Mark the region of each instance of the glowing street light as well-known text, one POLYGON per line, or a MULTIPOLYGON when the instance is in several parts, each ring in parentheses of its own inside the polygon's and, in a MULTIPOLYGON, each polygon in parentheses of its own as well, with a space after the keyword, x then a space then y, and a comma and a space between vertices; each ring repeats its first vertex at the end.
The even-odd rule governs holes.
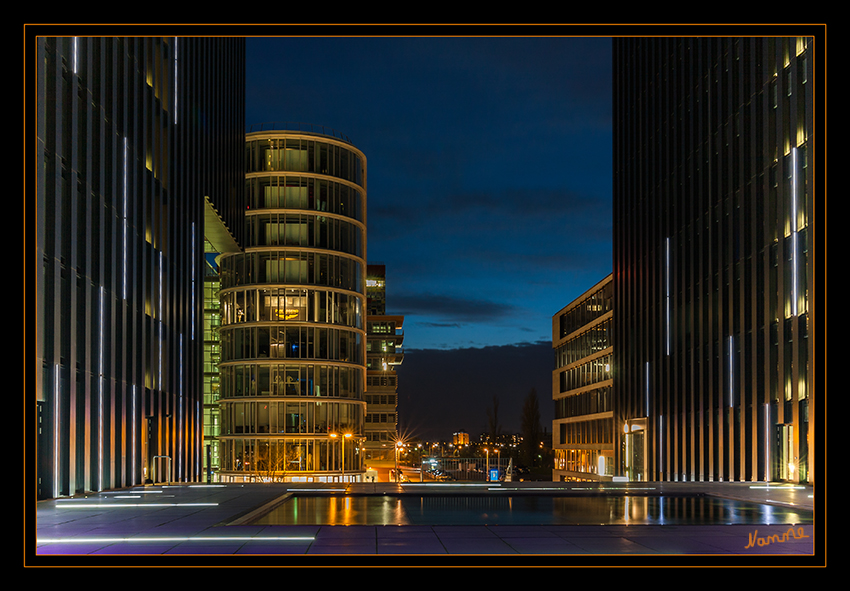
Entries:
MULTIPOLYGON (((345 461, 344 457, 345 443, 345 439, 350 437, 353 435, 350 433, 344 433, 341 441, 342 446, 341 455, 342 464, 341 476, 343 483, 345 480, 345 474, 344 476, 345 468, 345 461)), ((332 438, 340 437, 340 434, 334 432, 329 434, 332 438)))
POLYGON ((395 476, 396 482, 399 482, 399 475, 398 460, 400 449, 404 445, 402 441, 397 441, 395 448, 396 453, 395 454, 395 476))

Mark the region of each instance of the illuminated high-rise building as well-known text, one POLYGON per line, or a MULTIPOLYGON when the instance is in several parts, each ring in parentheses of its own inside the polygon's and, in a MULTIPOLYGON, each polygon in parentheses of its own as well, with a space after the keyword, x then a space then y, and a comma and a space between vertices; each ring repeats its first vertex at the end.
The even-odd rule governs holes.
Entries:
POLYGON ((245 39, 184 38, 42 37, 37 39, 37 136, 35 301, 35 396, 37 419, 37 496, 48 498, 134 485, 149 481, 194 482, 202 476, 202 320, 204 219, 207 209, 213 206, 221 223, 238 231, 244 205, 243 143, 244 139, 245 39))
POLYGON ((244 140, 246 201, 244 247, 220 254, 220 388, 219 479, 224 482, 255 480, 294 481, 357 481, 364 477, 360 447, 364 437, 366 366, 366 156, 346 138, 332 132, 276 128, 272 125, 248 133, 244 140))
POLYGON ((772 480, 814 482, 814 405, 817 399, 813 384, 814 244, 813 38, 702 38, 614 38, 614 58, 614 413, 617 475, 634 480, 772 480))
POLYGON ((367 268, 367 378, 366 396, 367 407, 364 448, 365 461, 372 467, 386 467, 395 464, 396 445, 399 441, 398 422, 398 376, 395 369, 403 362, 403 316, 386 314, 386 270, 383 264, 370 264, 367 268))

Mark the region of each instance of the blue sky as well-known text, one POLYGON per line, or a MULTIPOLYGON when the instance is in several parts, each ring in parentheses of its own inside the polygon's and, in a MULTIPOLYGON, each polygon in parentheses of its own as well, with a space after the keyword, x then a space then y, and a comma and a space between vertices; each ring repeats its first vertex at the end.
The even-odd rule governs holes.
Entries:
POLYGON ((368 166, 368 260, 387 265, 387 313, 405 314, 405 363, 400 369, 400 422, 416 436, 443 437, 460 428, 475 435, 485 427, 486 408, 497 396, 506 431, 516 430, 523 397, 534 387, 540 399, 544 426, 551 427, 551 317, 611 271, 611 193, 612 189, 611 38, 551 37, 318 37, 253 37, 247 41, 246 125, 282 121, 323 125, 344 134, 366 154, 368 166))
POLYGON ((464 348, 551 340, 551 316, 611 270, 611 109, 610 38, 307 38, 248 38, 247 125, 278 120, 324 125, 347 135, 368 157, 368 259, 387 264, 388 312, 405 314, 407 348, 464 348))

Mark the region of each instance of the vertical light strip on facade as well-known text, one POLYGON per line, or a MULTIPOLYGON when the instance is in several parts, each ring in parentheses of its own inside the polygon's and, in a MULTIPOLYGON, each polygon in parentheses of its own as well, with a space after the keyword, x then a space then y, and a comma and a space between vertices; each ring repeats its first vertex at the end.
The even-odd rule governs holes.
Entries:
POLYGON ((178 77, 178 38, 174 37, 174 52, 173 69, 174 73, 173 88, 173 119, 175 126, 177 123, 177 108, 178 102, 177 95, 178 83, 177 85, 178 77))
POLYGON ((163 390, 162 377, 162 362, 163 330, 162 307, 163 272, 162 253, 160 250, 159 255, 159 263, 158 267, 159 283, 158 289, 159 293, 158 298, 158 327, 159 331, 158 354, 158 382, 157 386, 159 390, 163 390))
MULTIPOLYGON (((200 401, 196 399, 195 402, 195 412, 196 418, 194 424, 194 429, 199 429, 199 426, 202 427, 201 416, 201 405, 200 401)), ((195 466, 201 466, 201 446, 196 444, 195 449, 195 466)), ((198 437, 203 438, 203 433, 196 435, 196 442, 198 437)))
POLYGON ((670 335, 671 331, 670 322, 670 239, 668 236, 665 241, 666 249, 666 266, 665 270, 666 306, 666 352, 669 357, 670 354, 670 348, 671 340, 670 335))
POLYGON ((132 404, 131 409, 131 478, 131 484, 136 484, 136 470, 135 472, 136 463, 136 389, 135 385, 131 385, 131 400, 132 404))
POLYGON ((798 232, 797 223, 797 147, 791 149, 791 195, 792 199, 791 210, 791 226, 792 250, 791 254, 792 262, 792 296, 791 311, 792 315, 796 316, 798 312, 797 307, 797 236, 798 232))
POLYGON ((729 383, 729 407, 731 408, 733 405, 734 394, 733 367, 733 363, 734 359, 733 354, 733 336, 730 335, 728 338, 728 349, 729 359, 728 363, 729 383))
POLYGON ((104 316, 105 288, 101 286, 100 291, 100 315, 99 348, 98 391, 98 490, 102 490, 102 478, 104 458, 103 457, 103 438, 104 434, 103 423, 103 383, 104 379, 103 368, 103 343, 105 326, 104 325, 104 316))
POLYGON ((177 443, 178 447, 177 462, 177 467, 178 481, 183 471, 182 463, 183 439, 183 380, 183 334, 181 333, 179 337, 179 355, 178 359, 179 367, 178 398, 178 422, 177 443))
POLYGON ((54 489, 53 496, 58 497, 60 493, 60 445, 59 441, 60 423, 60 367, 57 362, 54 366, 54 423, 53 427, 54 431, 53 442, 54 448, 53 452, 54 466, 54 489))
POLYGON ((73 50, 72 63, 73 73, 77 75, 78 65, 77 59, 78 53, 78 37, 73 37, 73 50))
POLYGON ((127 208, 127 173, 127 155, 128 149, 127 138, 124 136, 123 147, 123 250, 123 265, 122 263, 123 273, 122 296, 126 301, 127 295, 127 208))
POLYGON ((195 279, 196 275, 195 266, 195 222, 192 222, 191 229, 191 239, 190 243, 191 259, 191 269, 190 267, 191 279, 191 339, 195 340, 195 311, 196 307, 195 294, 195 279))
POLYGON ((646 374, 645 381, 646 379, 645 388, 645 395, 646 415, 648 418, 649 414, 649 407, 650 385, 650 364, 647 360, 646 365, 646 374))
POLYGON ((769 428, 770 404, 765 402, 764 407, 764 425, 765 467, 764 473, 765 481, 770 481, 770 460, 769 437, 769 428))

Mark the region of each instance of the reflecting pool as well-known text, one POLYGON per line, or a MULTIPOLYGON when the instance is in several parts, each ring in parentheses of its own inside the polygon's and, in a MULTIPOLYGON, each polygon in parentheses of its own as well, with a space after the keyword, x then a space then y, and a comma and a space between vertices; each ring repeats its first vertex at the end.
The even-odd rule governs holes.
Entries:
POLYGON ((706 496, 655 496, 608 495, 568 496, 543 495, 537 496, 459 495, 296 495, 251 523, 261 525, 601 525, 608 524, 615 525, 786 524, 811 524, 814 517, 810 511, 706 496))

